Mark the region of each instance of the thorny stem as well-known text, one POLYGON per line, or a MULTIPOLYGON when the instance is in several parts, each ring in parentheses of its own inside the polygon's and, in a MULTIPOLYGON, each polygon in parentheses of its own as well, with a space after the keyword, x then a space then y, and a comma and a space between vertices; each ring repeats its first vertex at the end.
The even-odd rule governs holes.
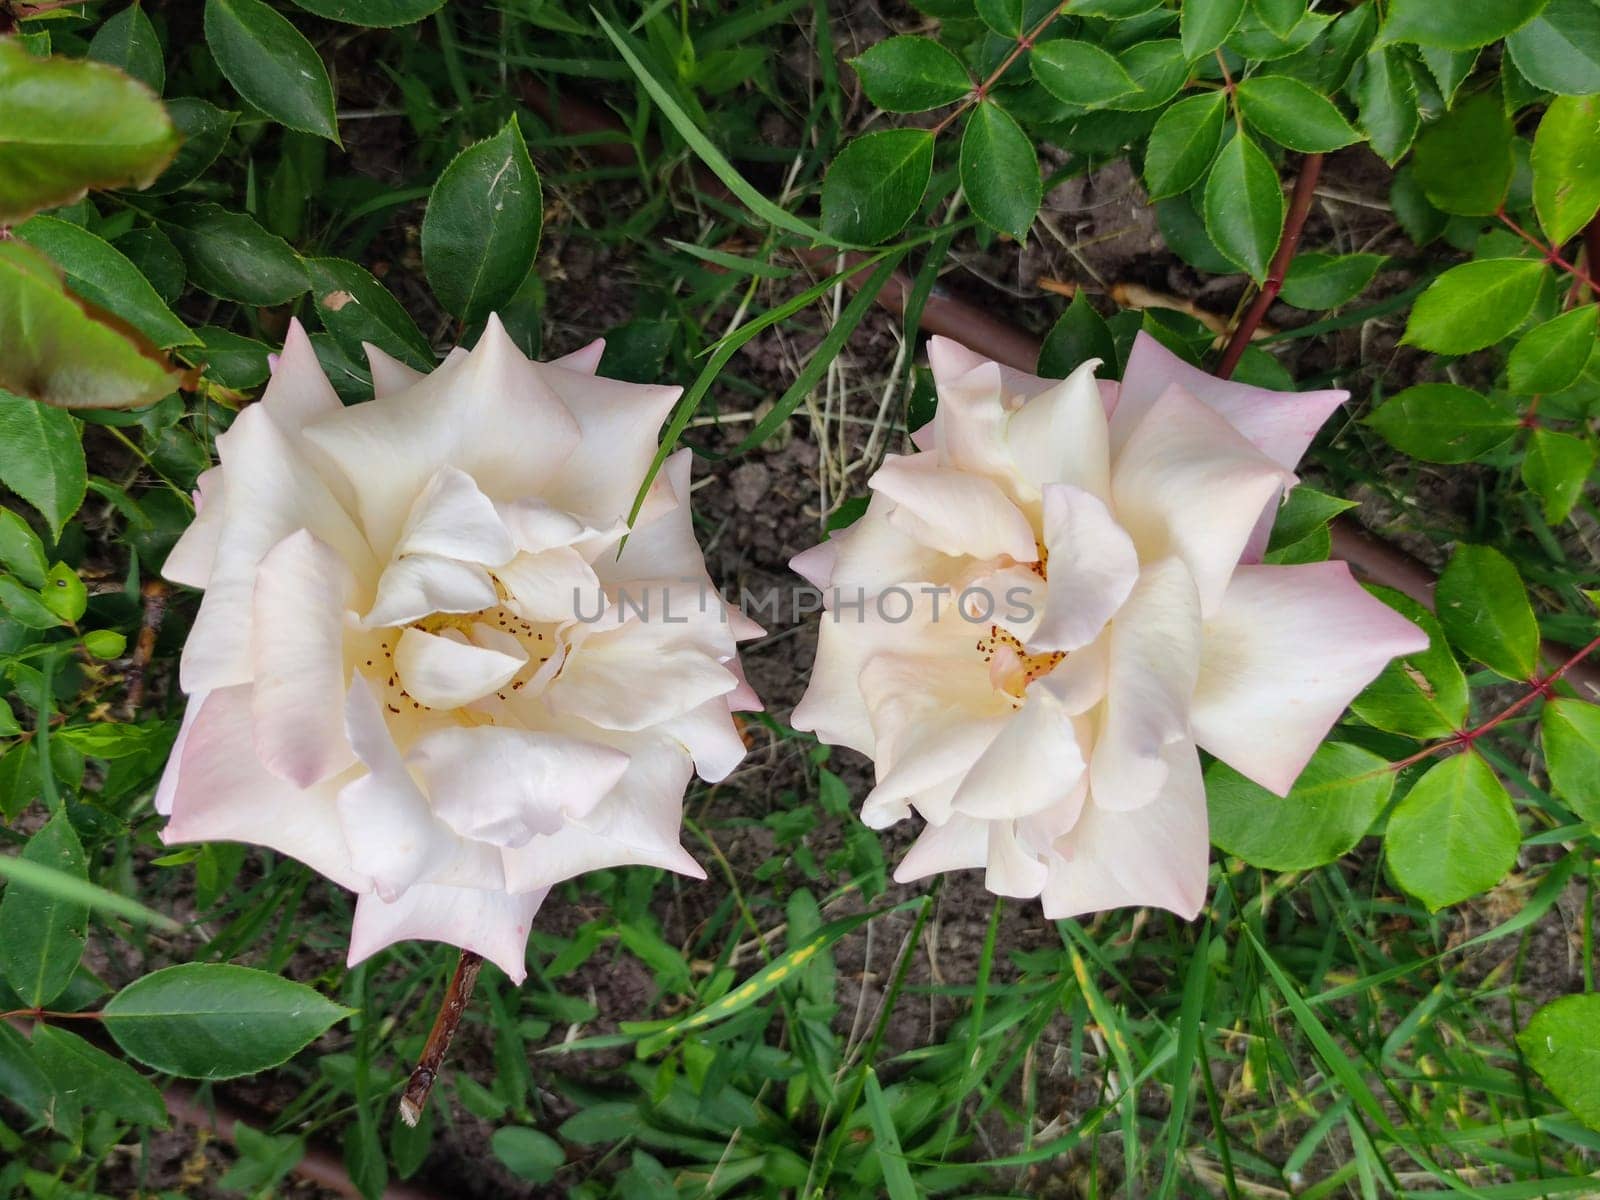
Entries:
POLYGON ((463 950, 420 1058, 407 1083, 399 1104, 400 1115, 408 1126, 416 1127, 431 1090, 439 1075, 443 1061, 471 997, 483 960, 479 953, 463 950))
POLYGON ((1529 680, 1529 690, 1502 710, 1476 726, 1462 731, 1389 765, 1389 770, 1398 771, 1425 759, 1442 750, 1471 747, 1478 739, 1530 705, 1536 700, 1551 695, 1554 685, 1589 655, 1600 648, 1600 637, 1597 637, 1549 673, 1529 680))
POLYGON ((1231 334, 1215 373, 1219 378, 1230 378, 1264 318, 1281 291, 1285 277, 1298 246, 1310 210, 1323 161, 1323 154, 1306 154, 1295 184, 1281 239, 1269 267, 1266 279, 1250 307, 1231 334))
MULTIPOLYGON (((1586 264, 1588 270, 1583 270, 1561 256, 1558 246, 1549 245, 1516 223, 1502 207, 1495 215, 1505 226, 1531 246, 1541 251, 1546 262, 1559 268, 1590 289, 1591 293, 1600 296, 1600 287, 1590 273, 1596 264, 1592 261, 1586 264)), ((1592 249, 1594 244, 1586 230, 1585 245, 1592 249)))
POLYGON ((1073 0, 1063 0, 1033 28, 1020 36, 1011 50, 991 74, 974 88, 973 92, 930 130, 935 137, 963 114, 986 97, 988 93, 1024 52, 1030 49, 1051 24, 1070 6, 1073 0))
POLYGON ((165 615, 169 590, 160 579, 149 579, 142 585, 141 592, 144 603, 143 617, 134 650, 124 675, 126 690, 126 710, 130 719, 135 719, 143 701, 147 669, 154 652, 157 636, 165 615))
POLYGON ((36 1021, 57 1020, 103 1020, 103 1012, 99 1010, 80 1012, 66 1012, 54 1011, 41 1008, 24 1008, 0 1013, 0 1020, 19 1019, 31 1019, 36 1021))

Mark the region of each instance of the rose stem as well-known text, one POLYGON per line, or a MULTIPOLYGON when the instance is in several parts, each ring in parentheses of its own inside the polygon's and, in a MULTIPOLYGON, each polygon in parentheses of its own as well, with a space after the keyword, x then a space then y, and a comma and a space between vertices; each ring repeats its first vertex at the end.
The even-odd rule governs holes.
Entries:
POLYGON ((1282 236, 1261 289, 1229 339, 1215 373, 1220 378, 1227 379, 1231 377, 1243 353, 1281 290, 1287 271, 1295 253, 1309 213, 1323 160, 1323 154, 1315 153, 1304 156, 1294 188, 1282 236))
POLYGON ((416 1126, 473 991, 483 960, 479 953, 463 950, 418 1063, 411 1074, 401 1098, 399 1109, 402 1118, 408 1126, 416 1126))

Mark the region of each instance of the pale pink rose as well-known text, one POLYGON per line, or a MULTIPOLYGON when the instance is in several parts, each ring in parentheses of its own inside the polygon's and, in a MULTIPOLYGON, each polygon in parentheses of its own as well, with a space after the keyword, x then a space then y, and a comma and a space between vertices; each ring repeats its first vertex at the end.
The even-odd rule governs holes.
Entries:
POLYGON ((712 588, 690 523, 688 452, 669 458, 630 533, 625 520, 657 447, 658 428, 681 390, 597 378, 601 342, 548 365, 528 361, 494 318, 472 352, 458 351, 425 377, 369 347, 376 399, 347 408, 339 402, 300 326, 292 328, 268 389, 217 441, 220 465, 200 476, 197 515, 164 564, 168 579, 206 591, 182 656, 180 680, 190 702, 155 806, 169 817, 165 841, 243 840, 277 849, 359 894, 349 955, 351 964, 402 938, 435 939, 482 953, 520 982, 530 922, 551 885, 585 871, 635 862, 704 877, 679 841, 682 798, 692 775, 721 780, 745 754, 731 711, 758 706, 739 672, 735 641, 760 631, 725 607, 712 588))
POLYGON ((1187 365, 1141 333, 1120 386, 1096 381, 1091 361, 1063 381, 1043 380, 987 361, 948 339, 929 343, 939 400, 936 418, 912 437, 920 453, 888 459, 870 481, 872 501, 855 525, 795 559, 793 566, 826 594, 815 668, 792 724, 873 758, 877 783, 864 802, 863 820, 879 829, 917 812, 927 825, 895 873, 900 882, 951 869, 984 867, 991 892, 1040 899, 1050 919, 1126 905, 1156 905, 1192 918, 1203 905, 1208 866, 1207 814, 1197 744, 1278 795, 1285 793, 1346 705, 1394 656, 1425 648, 1426 635, 1357 585, 1345 564, 1260 565, 1260 552, 1295 463, 1345 392, 1281 393, 1220 381, 1187 365))

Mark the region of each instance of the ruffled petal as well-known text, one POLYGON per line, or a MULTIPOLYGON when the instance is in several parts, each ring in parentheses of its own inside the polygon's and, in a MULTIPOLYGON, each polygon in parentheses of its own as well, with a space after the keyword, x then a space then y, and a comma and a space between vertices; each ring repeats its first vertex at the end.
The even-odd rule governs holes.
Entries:
POLYGON ((494 568, 493 573, 509 594, 504 605, 527 621, 554 622, 569 620, 581 612, 593 612, 606 601, 595 569, 577 552, 566 545, 536 553, 519 553, 507 563, 494 568))
POLYGON ((995 895, 1020 899, 1027 899, 1039 896, 1048 879, 1048 868, 1039 857, 1027 851, 1019 842, 1015 822, 1011 820, 987 821, 987 850, 985 880, 985 888, 995 895))
POLYGON ((401 634, 394 651, 394 667, 402 687, 415 700, 433 709, 454 709, 493 694, 510 682, 528 663, 526 653, 506 653, 512 646, 502 639, 503 650, 475 645, 459 635, 452 637, 428 633, 414 627, 407 627, 401 634))
POLYGON ((1247 441, 1219 415, 1179 388, 1172 388, 1160 399, 1132 432, 1115 463, 1112 486, 1118 523, 1130 534, 1145 564, 1175 553, 1187 564, 1200 594, 1202 611, 1208 615, 1215 610, 1261 513, 1292 477, 1247 441))
POLYGON ((888 519, 900 530, 925 545, 947 555, 989 559, 1007 555, 1019 562, 1034 562, 1039 555, 1031 523, 995 482, 983 476, 935 465, 929 455, 909 457, 890 456, 869 481, 869 487, 897 502, 888 519))
POLYGON ((358 674, 353 681, 345 704, 344 721, 348 739, 367 771, 345 784, 337 798, 338 815, 355 867, 371 878, 374 889, 383 900, 392 901, 413 884, 452 875, 475 886, 503 887, 500 859, 494 848, 465 842, 436 818, 410 772, 405 767, 368 682, 358 674))
POLYGON ((1077 367, 1069 377, 1028 400, 1009 419, 1005 437, 1017 470, 1035 489, 1042 490, 1053 484, 1067 484, 1086 491, 1104 502, 1110 500, 1110 463, 1108 423, 1094 372, 1101 360, 1090 360, 1077 367))
POLYGON ((968 772, 951 801, 956 811, 993 822, 1008 822, 1066 802, 1078 793, 1086 765, 1071 718, 1049 691, 1036 687, 1029 690, 1025 703, 1003 727, 968 772))
POLYGON ((567 822, 554 834, 534 838, 525 846, 504 851, 508 886, 515 888, 544 887, 589 871, 624 865, 654 866, 703 880, 705 873, 679 843, 684 791, 694 770, 688 753, 662 738, 635 739, 627 773, 585 817, 567 822))
POLYGON ((789 567, 815 589, 822 590, 829 586, 838 556, 838 540, 831 538, 797 554, 789 560, 789 567))
POLYGON ((616 629, 591 634, 575 646, 559 676, 544 696, 552 711, 591 722, 604 729, 633 731, 645 729, 682 715, 715 698, 727 695, 737 686, 737 680, 718 658, 693 641, 686 626, 673 627, 632 619, 616 629))
POLYGON ((304 790, 267 771, 252 752, 251 686, 221 688, 205 697, 186 736, 181 765, 171 800, 171 817, 161 835, 164 842, 235 841, 263 845, 294 858, 342 886, 361 892, 371 885, 367 877, 355 868, 336 812, 338 778, 304 790))
POLYGON ((1205 624, 1203 658, 1192 710, 1193 733, 1200 745, 1270 791, 1285 795, 1319 744, 1353 698, 1396 656, 1419 652, 1429 644, 1425 632, 1365 591, 1352 577, 1345 562, 1325 562, 1299 565, 1240 567, 1215 614, 1205 624))
POLYGON ((955 812, 943 825, 928 824, 896 867, 892 878, 898 883, 907 883, 936 874, 986 866, 989 858, 988 823, 955 812))
POLYGON ((162 566, 162 575, 171 582, 199 589, 207 587, 216 555, 224 520, 224 489, 221 467, 212 467, 197 476, 194 499, 196 516, 179 537, 162 566))
POLYGON ((561 507, 600 523, 626 518, 657 451, 660 428, 682 392, 679 386, 648 385, 612 380, 552 363, 538 367, 543 381, 576 417, 582 436, 543 494, 561 507))
POLYGON ((1043 495, 1043 539, 1048 556, 1046 604, 1040 621, 1027 642, 1031 652, 1074 651, 1094 640, 1131 593, 1139 572, 1139 558, 1133 542, 1096 495, 1070 484, 1046 484, 1043 495))
POLYGON ((416 499, 440 467, 453 466, 472 478, 480 490, 496 501, 541 494, 580 440, 580 425, 534 366, 516 347, 496 317, 491 317, 476 347, 468 354, 446 363, 405 390, 378 402, 347 407, 307 426, 306 434, 347 477, 363 524, 376 551, 385 559, 391 555, 416 499))
POLYGON ((1055 920, 1118 907, 1153 906, 1169 910, 1186 920, 1194 918, 1204 904, 1209 863, 1207 810, 1198 756, 1192 744, 1179 741, 1164 748, 1165 783, 1154 802, 1136 811, 1104 810, 1091 799, 1070 832, 1055 842, 1055 854, 1048 859, 1049 876, 1042 894, 1044 917, 1055 920))
POLYGON ((446 728, 426 735, 413 747, 406 761, 420 773, 435 815, 463 837, 504 847, 522 846, 536 835, 555 833, 568 818, 586 815, 627 770, 628 754, 608 746, 553 733, 489 726, 446 728))
POLYGON ((344 733, 346 620, 355 590, 353 575, 332 549, 304 529, 285 538, 264 557, 256 575, 253 610, 254 634, 253 746, 265 768, 303 789, 335 775, 354 763, 354 753, 344 733))
POLYGON ((510 561, 517 549, 493 502, 481 491, 471 477, 454 467, 444 466, 436 472, 413 503, 395 551, 395 555, 428 554, 495 567, 510 561))
POLYGON ((230 428, 217 439, 221 467, 223 522, 206 592, 183 650, 180 672, 181 688, 189 693, 245 683, 252 678, 253 658, 251 650, 253 594, 257 566, 270 549, 294 532, 305 528, 331 547, 358 579, 370 580, 376 568, 366 540, 308 458, 261 405, 252 405, 242 410, 230 428))
POLYGON ((563 356, 551 360, 547 365, 591 376, 595 374, 602 359, 606 344, 605 338, 596 338, 584 346, 563 356))
POLYGON ((1090 765, 1091 790, 1094 806, 1103 811, 1127 811, 1147 806, 1161 794, 1167 775, 1165 748, 1188 739, 1190 704, 1198 675, 1201 647, 1201 620, 1195 586, 1181 560, 1167 559, 1147 568, 1112 626, 1108 654, 1108 689, 1090 765))
POLYGON ((181 765, 190 732, 203 706, 207 693, 196 693, 188 698, 179 728, 169 753, 167 761, 152 801, 153 809, 160 815, 170 815, 174 797, 178 787, 181 765))
POLYGON ((496 964, 515 985, 526 980, 526 944, 532 921, 545 897, 546 889, 512 895, 499 890, 419 884, 408 889, 391 903, 371 893, 358 897, 347 962, 353 967, 387 946, 406 940, 436 941, 470 950, 496 964))
POLYGON ((371 343, 362 342, 372 380, 375 399, 384 400, 413 386, 425 377, 424 373, 416 370, 371 343))
POLYGON ((1349 397, 1343 390, 1285 393, 1222 380, 1183 361, 1150 335, 1142 332, 1137 335, 1127 364, 1111 426, 1113 454, 1120 452, 1138 425, 1174 385, 1200 400, 1285 471, 1294 469, 1317 431, 1336 408, 1349 397))
POLYGON ((401 626, 436 613, 472 613, 495 607, 500 602, 493 581, 483 566, 430 555, 409 555, 390 564, 380 577, 373 606, 361 620, 366 628, 401 626))
POLYGON ((287 434, 296 434, 309 423, 342 409, 342 404, 322 368, 314 348, 299 321, 291 318, 283 347, 259 404, 287 434))

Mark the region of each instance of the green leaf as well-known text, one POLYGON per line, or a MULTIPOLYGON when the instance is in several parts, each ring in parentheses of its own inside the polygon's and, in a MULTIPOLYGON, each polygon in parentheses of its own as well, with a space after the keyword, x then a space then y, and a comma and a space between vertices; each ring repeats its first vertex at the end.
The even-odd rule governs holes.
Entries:
POLYGON ((309 282, 304 264, 286 242, 263 229, 252 217, 208 203, 171 206, 160 214, 161 226, 184 258, 191 281, 197 288, 221 299, 259 306, 283 304, 308 290, 309 282))
POLYGON ((321 321, 350 354, 360 357, 364 341, 419 370, 431 371, 438 363, 429 343, 406 311, 382 283, 357 264, 338 258, 304 259, 311 282, 313 296, 321 321))
POLYGON ((83 616, 87 603, 87 589, 77 574, 66 563, 57 563, 48 573, 45 586, 40 589, 42 600, 49 609, 65 622, 74 623, 83 616))
POLYGON ((915 214, 924 197, 932 172, 934 137, 929 131, 917 129, 895 129, 868 133, 849 142, 830 165, 823 186, 821 200, 823 229, 841 241, 863 245, 877 244, 897 234, 915 214))
POLYGON ((119 69, 143 83, 159 95, 165 86, 165 69, 162 50, 154 28, 139 3, 135 3, 106 20, 94 34, 89 43, 88 57, 119 69))
POLYGON ((1540 121, 1532 149, 1533 199, 1540 223, 1552 244, 1559 247, 1584 227, 1600 208, 1600 96, 1556 96, 1540 121))
POLYGON ((1415 83, 1410 66, 1405 57, 1390 47, 1375 47, 1367 52, 1362 62, 1361 73, 1353 91, 1361 125, 1373 149, 1392 166, 1411 148, 1420 126, 1420 114, 1415 83))
POLYGON ((1281 236, 1286 208, 1277 172, 1260 148, 1241 131, 1223 148, 1206 182, 1204 196, 1204 218, 1207 231, 1220 252, 1259 282, 1264 278, 1281 236))
POLYGON ((1398 884, 1434 912, 1487 890, 1501 881, 1514 865, 1521 836, 1511 798, 1491 768, 1475 752, 1457 753, 1432 766, 1391 813, 1385 837, 1385 856, 1398 884))
POLYGON ((53 536, 58 539, 67 521, 76 513, 86 494, 87 471, 77 422, 64 411, 11 395, 0 389, 0 482, 43 514, 53 536))
POLYGON ((1145 153, 1144 176, 1151 199, 1159 199, 1185 192, 1202 178, 1214 159, 1222 139, 1227 108, 1226 97, 1222 92, 1211 92, 1179 100, 1161 114, 1150 134, 1145 153))
POLYGON ((849 62, 859 76, 869 101, 886 111, 901 113, 919 112, 949 104, 961 99, 973 89, 972 79, 958 58, 942 45, 930 38, 898 35, 879 42, 849 62))
POLYGON ((521 1126, 510 1126, 497 1129, 491 1139, 491 1147, 495 1155, 511 1173, 521 1179, 534 1183, 548 1183, 567 1159, 559 1141, 537 1130, 521 1126))
POLYGON ((1372 727, 1420 739, 1450 736, 1464 728, 1470 706, 1467 682, 1435 615, 1411 598, 1392 589, 1373 587, 1373 594, 1429 634, 1428 649, 1392 660, 1383 671, 1352 703, 1351 709, 1372 727))
POLYGON ((0 565, 12 572, 26 585, 36 589, 45 585, 48 563, 41 540, 21 516, 8 507, 0 507, 0 565))
POLYGON ((333 89, 321 58, 293 24, 261 0, 206 0, 204 12, 204 37, 222 74, 246 101, 290 129, 319 135, 339 144, 333 89))
POLYGON ((1464 354, 1493 345, 1511 334, 1529 316, 1546 276, 1546 265, 1538 259, 1509 258, 1480 260, 1463 264, 1443 273, 1416 299, 1402 342, 1440 354, 1464 354))
POLYGON ((1361 140, 1361 136, 1329 100, 1298 80, 1285 76, 1258 76, 1243 79, 1237 86, 1236 95, 1243 116, 1260 132, 1287 148, 1308 153, 1331 151, 1361 140))
POLYGON ((1367 832, 1389 797, 1395 777, 1386 760, 1354 745, 1332 742, 1320 746, 1286 797, 1279 797, 1217 760, 1206 770, 1206 789, 1212 840, 1218 847, 1252 865, 1271 870, 1305 870, 1333 862, 1351 850, 1367 832))
POLYGON ((55 628, 63 623, 62 618, 44 603, 40 594, 23 586, 8 576, 0 575, 0 611, 14 623, 28 629, 46 630, 55 628))
POLYGON ((976 0, 972 7, 983 22, 990 29, 1002 37, 1014 40, 1024 33, 1034 29, 1055 6, 1055 0, 976 0))
POLYGON ((166 1107, 160 1092, 127 1064, 107 1054, 73 1033, 41 1022, 34 1027, 31 1042, 36 1060, 54 1085, 57 1100, 94 1113, 103 1112, 130 1123, 164 1129, 169 1124, 166 1107))
POLYGON ((1571 698, 1554 698, 1545 703, 1541 717, 1541 738, 1551 790, 1567 802, 1579 816, 1592 824, 1600 825, 1600 706, 1571 698))
POLYGON ((196 180, 217 158, 226 144, 237 119, 237 113, 221 109, 202 99, 183 97, 166 101, 167 110, 174 125, 183 138, 183 143, 169 166, 149 188, 151 195, 169 195, 196 180))
POLYGON ((1365 290, 1385 260, 1383 255, 1364 253, 1336 255, 1311 252, 1297 255, 1292 261, 1284 280, 1281 297, 1287 303, 1299 308, 1321 310, 1335 308, 1349 301, 1365 290))
POLYGON ((1434 46, 1424 46, 1419 49, 1419 56, 1437 84, 1442 99, 1446 108, 1451 106, 1461 84, 1471 72, 1479 56, 1478 49, 1450 50, 1434 46))
POLYGON ((368 28, 391 28, 412 24, 440 10, 446 0, 293 0, 298 7, 326 19, 368 28))
POLYGON ((1098 358, 1102 361, 1101 373, 1109 375, 1115 373, 1117 358, 1113 337, 1108 325, 1080 290, 1043 340, 1037 365, 1038 374, 1046 378, 1064 378, 1085 361, 1098 358))
POLYGON ((1532 431, 1522 466, 1522 478, 1529 488, 1542 498, 1545 521, 1555 524, 1565 521, 1580 497, 1596 463, 1595 447, 1582 437, 1537 426, 1532 431))
POLYGON ((270 376, 269 355, 272 349, 264 343, 216 327, 204 326, 197 330, 206 348, 199 356, 205 367, 205 374, 226 387, 241 390, 254 387, 266 381, 270 376))
POLYGON ((1535 327, 1525 334, 1512 349, 1507 365, 1508 381, 1511 391, 1524 395, 1541 395, 1565 390, 1577 382, 1590 361, 1594 350, 1597 330, 1597 305, 1590 304, 1572 310, 1535 327))
MULTIPOLYGON (((0 1022, 0 1093, 33 1119, 40 1120, 50 1115, 53 1087, 39 1065, 31 1047, 19 1031, 8 1022, 0 1022)), ((54 1122, 56 1131, 66 1137, 71 1124, 70 1120, 54 1122)))
POLYGON ((1461 544, 1438 580, 1435 596, 1436 613, 1451 642, 1458 650, 1507 678, 1521 682, 1533 679, 1538 667, 1539 629, 1519 574, 1513 564, 1498 551, 1490 547, 1461 544))
POLYGON ((1431 462, 1450 464, 1474 461, 1511 439, 1519 426, 1518 419, 1477 392, 1450 383, 1429 383, 1411 387, 1390 398, 1364 419, 1392 445, 1411 456, 1431 462))
POLYGON ((1296 486, 1291 490, 1275 516, 1268 545, 1269 550, 1280 549, 1303 541, 1325 527, 1334 517, 1356 506, 1356 502, 1347 500, 1321 492, 1302 484, 1296 486))
POLYGON ((1590 1128, 1600 1130, 1600 994, 1592 993, 1563 996, 1540 1008, 1516 1039, 1529 1062, 1561 1103, 1590 1128))
POLYGON ((1035 79, 1050 93, 1066 103, 1088 107, 1101 105, 1139 90, 1138 85, 1119 61, 1100 47, 1088 42, 1065 39, 1054 39, 1036 44, 1030 55, 1030 68, 1035 79))
POLYGON ((85 634, 82 639, 83 646, 88 653, 101 660, 108 660, 121 657, 126 650, 127 640, 125 635, 113 630, 95 630, 85 634))
POLYGON ((333 1003, 311 988, 270 973, 234 965, 193 963, 164 968, 135 981, 113 996, 103 1009, 104 1028, 127 1054, 152 1069, 185 1077, 217 1080, 257 1073, 282 1063, 352 1011, 333 1003))
POLYGON ((1506 45, 1515 66, 1536 87, 1559 94, 1584 95, 1600 92, 1600 7, 1591 0, 1551 0, 1535 18, 1509 36, 1506 45))
POLYGON ((85 228, 50 216, 35 216, 15 230, 16 235, 50 257, 65 272, 68 285, 77 294, 127 322, 159 348, 200 344, 198 338, 166 305, 137 267, 116 248, 85 228))
MULTIPOLYGON (((0 899, 0 973, 27 1006, 38 1008, 46 1005, 62 992, 76 971, 84 949, 88 914, 88 906, 65 897, 29 887, 26 883, 13 878, 0 899)), ((60 811, 33 835, 20 853, 21 861, 87 881, 87 867, 80 841, 65 813, 60 811)))
POLYGON ((961 183, 974 214, 993 228, 1024 241, 1042 199, 1042 183, 1032 140, 1024 133, 1013 117, 994 103, 986 100, 975 107, 969 116, 960 147, 959 164, 961 183))
POLYGON ((1515 170, 1511 123, 1496 95, 1489 92, 1467 98, 1427 128, 1417 140, 1413 161, 1415 179, 1432 205, 1447 213, 1476 216, 1493 214, 1505 199, 1515 170))
POLYGON ((38 210, 73 203, 92 187, 147 186, 162 172, 178 147, 179 136, 162 105, 145 86, 103 63, 61 58, 35 58, 14 38, 0 38, 0 225, 19 222, 38 210))
POLYGON ((473 325, 510 300, 534 266, 542 227, 542 195, 540 181, 514 116, 497 134, 463 150, 446 167, 430 193, 421 228, 421 251, 427 279, 446 310, 473 325))
POLYGON ((1499 40, 1530 21, 1544 6, 1546 0, 1473 0, 1468 4, 1441 3, 1437 0, 1394 0, 1379 35, 1388 42, 1409 42, 1455 50, 1471 49, 1499 40))
POLYGON ((1161 107, 1181 91, 1188 79, 1189 67, 1181 45, 1175 38, 1140 42, 1121 52, 1118 59, 1138 86, 1139 91, 1117 101, 1111 106, 1120 111, 1138 112, 1161 107))
POLYGON ((1180 16, 1180 39, 1183 52, 1187 60, 1192 61, 1214 50, 1225 40, 1238 24, 1244 12, 1246 0, 1182 0, 1180 16))
POLYGON ((0 347, 0 388, 61 408, 130 408, 149 404, 175 390, 180 375, 163 354, 133 331, 124 333, 101 321, 91 309, 67 291, 60 271, 48 258, 19 240, 0 241, 0 347))

